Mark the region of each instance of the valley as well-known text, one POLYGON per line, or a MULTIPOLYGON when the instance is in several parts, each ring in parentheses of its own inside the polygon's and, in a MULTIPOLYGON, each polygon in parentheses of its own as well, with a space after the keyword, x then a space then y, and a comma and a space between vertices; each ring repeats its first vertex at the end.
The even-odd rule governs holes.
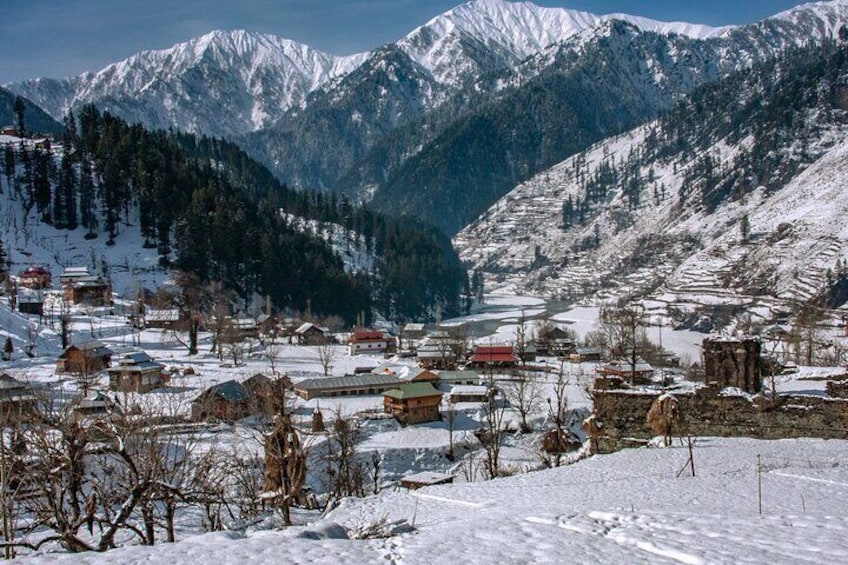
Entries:
MULTIPOLYGON (((268 32, 208 27, 205 19, 191 18, 192 38, 65 78, 31 77, 0 87, 0 544, 4 557, 27 563, 251 562, 340 563, 834 563, 846 561, 844 508, 848 492, 848 249, 848 0, 802 3, 756 22, 740 17, 710 25, 503 0, 470 0, 360 53, 334 54, 268 32)), ((300 17, 330 9, 309 4, 285 14, 300 17)), ((138 32, 162 16, 151 8, 138 32)))

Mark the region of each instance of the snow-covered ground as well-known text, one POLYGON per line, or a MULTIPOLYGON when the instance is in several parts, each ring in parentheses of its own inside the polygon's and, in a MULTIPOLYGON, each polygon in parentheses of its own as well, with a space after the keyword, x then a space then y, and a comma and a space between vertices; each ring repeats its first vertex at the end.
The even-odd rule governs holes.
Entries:
POLYGON ((103 554, 63 555, 50 554, 26 559, 32 563, 118 564, 141 563, 336 563, 684 563, 689 564, 712 563, 843 563, 848 561, 848 519, 843 515, 848 499, 848 442, 815 440, 759 441, 755 440, 700 438, 694 447, 695 477, 688 470, 676 477, 687 461, 687 449, 677 444, 668 449, 645 448, 589 458, 570 466, 486 482, 430 487, 413 492, 389 491, 363 499, 349 499, 318 524, 279 531, 224 532, 201 535, 170 545, 122 548, 103 554), (332 522, 349 529, 386 519, 414 523, 414 531, 383 539, 351 540, 333 536, 332 522), (761 455, 762 513, 758 512, 757 455, 761 455))
MULTIPOLYGON (((451 436, 447 421, 402 428, 392 420, 368 420, 361 422, 359 451, 367 457, 374 451, 381 457, 381 494, 363 499, 346 501, 324 518, 317 513, 299 515, 300 526, 278 531, 267 521, 247 530, 204 534, 186 521, 178 534, 179 543, 151 548, 131 546, 100 554, 70 555, 59 553, 56 546, 46 546, 40 554, 22 557, 25 562, 123 563, 164 562, 278 563, 465 562, 471 563, 582 562, 628 563, 843 562, 848 556, 843 540, 848 530, 848 520, 839 516, 848 499, 848 442, 809 440, 775 441, 698 439, 695 450, 696 477, 675 477, 686 461, 687 451, 676 444, 672 449, 639 449, 585 459, 563 468, 544 471, 539 451, 539 433, 506 435, 501 465, 520 475, 483 483, 482 448, 473 432, 483 423, 481 404, 457 404, 453 436, 455 458, 447 457, 451 436), (414 531, 386 539, 350 540, 338 535, 384 519, 414 522, 414 531), (453 474, 456 483, 407 493, 393 486, 406 474, 431 471, 453 474), (756 454, 763 454, 763 516, 756 511, 756 454)), ((210 352, 211 335, 201 333, 200 354, 188 356, 184 345, 168 332, 149 330, 133 333, 122 316, 103 313, 97 318, 76 310, 72 327, 76 341, 98 338, 117 351, 138 347, 180 372, 191 366, 195 375, 174 375, 168 387, 143 395, 120 395, 121 402, 184 412, 203 388, 231 379, 244 380, 258 372, 271 373, 267 349, 257 342, 246 345, 238 366, 210 352)), ((0 363, 0 370, 70 394, 76 392, 77 383, 53 372, 59 341, 54 330, 10 311, 6 302, 0 299, 0 333, 14 336, 16 352, 12 361, 0 363), (26 358, 18 348, 32 325, 37 328, 36 358, 26 358)), ((503 294, 487 297, 486 307, 499 312, 494 319, 481 310, 464 320, 498 325, 491 339, 513 340, 518 317, 531 310, 574 328, 581 337, 596 327, 597 307, 576 307, 556 314, 540 299, 503 294)), ((382 396, 296 400, 297 421, 306 427, 312 410, 319 407, 327 419, 381 408, 382 396)), ((297 381, 324 375, 318 348, 282 344, 275 360, 276 371, 297 381)), ((575 427, 592 406, 587 391, 594 374, 593 364, 565 364, 567 395, 575 427)), ((201 439, 211 445, 261 453, 261 434, 244 425, 222 426, 201 433, 201 439)), ((779 376, 777 390, 822 395, 826 376, 837 370, 801 368, 800 374, 779 376)), ((387 362, 379 356, 349 356, 337 345, 329 374, 340 375, 387 362)), ((538 376, 541 401, 529 420, 538 430, 548 423, 547 399, 552 397, 556 372, 538 376)), ((699 345, 701 335, 663 329, 663 343, 675 351, 675 343, 699 345)), ((312 450, 323 444, 323 436, 306 434, 304 441, 312 450)), ((518 414, 508 410, 505 419, 510 429, 518 429, 518 414)), ((412 360, 390 359, 393 364, 412 364, 412 360)), ((558 361, 541 359, 556 369, 558 361)))

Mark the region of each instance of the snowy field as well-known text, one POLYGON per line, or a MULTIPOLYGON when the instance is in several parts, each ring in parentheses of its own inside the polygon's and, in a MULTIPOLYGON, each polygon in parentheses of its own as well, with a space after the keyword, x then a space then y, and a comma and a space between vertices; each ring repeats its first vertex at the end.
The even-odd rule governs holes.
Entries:
POLYGON ((570 466, 487 482, 430 487, 413 492, 389 491, 364 499, 348 500, 317 524, 280 531, 227 532, 202 535, 169 546, 123 548, 101 554, 35 556, 24 560, 30 563, 119 564, 142 563, 218 563, 222 565, 250 563, 510 563, 777 563, 848 563, 848 520, 843 513, 848 501, 848 442, 815 440, 762 441, 701 438, 694 448, 696 477, 687 472, 675 477, 687 460, 687 450, 677 444, 670 449, 646 448, 592 457, 570 466), (336 539, 332 522, 350 530, 381 519, 414 521, 414 531, 385 539, 336 539), (762 514, 758 512, 757 453, 762 455, 762 514))

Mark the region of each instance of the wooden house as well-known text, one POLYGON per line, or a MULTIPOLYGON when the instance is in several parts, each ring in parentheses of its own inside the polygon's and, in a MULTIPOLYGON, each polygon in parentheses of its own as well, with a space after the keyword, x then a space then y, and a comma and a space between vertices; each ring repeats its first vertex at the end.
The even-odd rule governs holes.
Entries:
POLYGON ((654 373, 654 368, 641 358, 636 360, 635 366, 630 360, 622 359, 600 366, 596 370, 599 375, 605 377, 617 377, 627 382, 638 383, 649 383, 654 373))
POLYGON ((493 368, 509 368, 517 366, 521 362, 515 354, 512 346, 496 345, 478 345, 469 361, 469 366, 482 369, 493 368))
POLYGON ((167 330, 172 329, 181 329, 184 318, 178 309, 151 309, 144 314, 144 327, 146 328, 167 330))
POLYGON ((35 415, 37 408, 37 400, 30 385, 24 382, 18 380, 6 373, 0 374, 0 420, 3 424, 16 423, 28 420, 35 415))
POLYGON ((105 281, 101 277, 92 275, 67 277, 63 272, 64 281, 62 277, 59 277, 62 284, 65 300, 74 304, 85 304, 93 306, 104 306, 111 305, 112 301, 111 294, 111 286, 105 281))
POLYGON ((221 336, 222 343, 239 343, 247 339, 259 337, 259 327, 255 319, 249 318, 227 318, 224 322, 224 327, 221 336))
POLYGON ((382 394, 387 391, 398 387, 400 380, 394 375, 364 373, 340 377, 328 377, 308 379, 296 383, 293 388, 296 394, 306 400, 322 397, 355 396, 360 396, 382 394))
POLYGON ((426 336, 426 326, 422 323, 406 323, 401 329, 399 336, 400 345, 405 350, 413 352, 417 349, 418 342, 426 336))
POLYGON ((569 359, 570 361, 575 363, 590 362, 600 362, 602 359, 602 353, 599 348, 591 347, 577 347, 574 352, 570 354, 569 359))
POLYGON ((373 330, 364 330, 355 330, 351 335, 348 342, 348 351, 349 355, 357 355, 363 353, 384 353, 388 351, 390 347, 390 338, 382 332, 373 330))
POLYGON ((18 276, 18 286, 31 289, 46 289, 52 287, 52 276, 49 270, 42 266, 31 266, 20 272, 18 276))
POLYGON ((282 377, 275 379, 270 378, 258 372, 241 383, 252 397, 253 413, 271 418, 275 415, 280 413, 283 408, 282 403, 285 402, 285 391, 291 388, 291 380, 287 377, 282 377))
POLYGON ((122 416, 123 412, 119 403, 111 398, 102 391, 96 391, 81 399, 73 409, 76 420, 113 418, 122 416))
POLYGON ((456 368, 460 355, 464 354, 465 344, 464 340, 452 336, 447 332, 439 331, 426 336, 419 344, 416 351, 417 361, 420 366, 427 369, 438 370, 453 370, 456 368))
POLYGON ((419 367, 413 367, 406 365, 381 365, 371 370, 372 374, 393 375, 402 383, 421 382, 428 382, 436 384, 439 378, 435 372, 419 367))
POLYGON ((20 288, 17 293, 17 307, 20 314, 44 316, 44 299, 42 291, 28 288, 20 288))
POLYGON ((449 392, 449 399, 451 403, 468 402, 477 403, 484 402, 488 402, 491 397, 492 390, 488 387, 484 385, 454 385, 449 392))
POLYGON ((443 370, 435 372, 438 378, 438 387, 445 392, 449 392, 452 387, 458 385, 475 385, 480 384, 480 379, 479 374, 475 371, 470 370, 456 371, 451 371, 443 370))
POLYGON ((440 405, 442 397, 442 393, 427 382, 419 383, 403 384, 399 387, 384 393, 384 412, 391 414, 401 423, 405 425, 421 423, 440 420, 440 405))
POLYGON ((248 389, 236 381, 231 380, 210 387, 203 391, 192 403, 192 420, 197 421, 217 420, 232 423, 252 414, 252 397, 248 389))
POLYGON ((123 355, 118 361, 117 366, 108 368, 107 372, 109 376, 109 388, 114 391, 144 393, 151 391, 164 385, 166 381, 164 374, 165 366, 153 360, 146 352, 138 351, 123 355))
POLYGON ((60 373, 85 374, 89 374, 100 371, 110 366, 113 351, 98 341, 92 341, 82 344, 73 344, 66 348, 57 361, 56 371, 60 373))
POLYGON ((295 331, 295 336, 299 345, 324 345, 329 342, 328 337, 329 330, 311 322, 307 322, 299 326, 295 331))
POLYGON ((60 275, 59 280, 62 287, 69 285, 78 280, 92 276, 88 271, 88 268, 84 266, 79 266, 77 267, 67 267, 60 275))
POLYGON ((576 345, 571 335, 560 327, 555 326, 542 335, 537 336, 536 343, 537 351, 539 355, 561 357, 570 355, 575 351, 576 345))

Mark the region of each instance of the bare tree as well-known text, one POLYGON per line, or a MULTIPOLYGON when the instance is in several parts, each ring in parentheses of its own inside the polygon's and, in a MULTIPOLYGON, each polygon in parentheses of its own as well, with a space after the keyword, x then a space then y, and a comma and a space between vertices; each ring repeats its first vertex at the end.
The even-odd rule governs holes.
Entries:
POLYGON ((600 310, 599 320, 601 327, 608 336, 612 354, 621 357, 627 358, 631 365, 631 385, 635 379, 635 373, 636 365, 640 355, 640 345, 646 340, 644 327, 646 323, 644 307, 639 303, 631 301, 617 304, 614 308, 605 307, 600 310))
POLYGON ((277 368, 277 364, 282 354, 283 349, 281 344, 276 343, 276 337, 274 334, 265 345, 264 354, 265 359, 268 361, 271 371, 274 376, 278 375, 277 368))
POLYGON ((336 411, 332 431, 328 437, 324 459, 324 474, 330 495, 328 506, 342 497, 364 495, 364 471, 362 463, 358 456, 357 445, 360 435, 359 425, 350 418, 345 416, 340 408, 336 411))
MULTIPOLYGON (((486 457, 484 465, 488 478, 495 478, 501 475, 500 460, 500 454, 505 432, 503 425, 506 406, 505 400, 492 393, 484 406, 484 416, 486 427, 480 434, 480 439, 484 446, 486 457)), ((494 391, 494 384, 491 375, 489 379, 490 390, 494 391)))
POLYGON ((521 433, 527 433, 532 432, 533 428, 528 419, 540 408, 542 401, 542 389, 539 382, 527 373, 522 371, 503 388, 504 396, 511 406, 519 415, 521 419, 521 433))
POLYGON ((328 376, 332 370, 333 366, 333 360, 335 359, 336 351, 330 344, 324 344, 317 347, 316 345, 318 358, 323 370, 324 376, 328 376))
POLYGON ((553 456, 551 463, 556 467, 560 466, 562 461, 562 454, 566 449, 570 433, 565 426, 568 413, 567 387, 571 381, 565 370, 565 363, 561 362, 553 388, 553 398, 547 397, 549 419, 554 423, 554 430, 546 438, 546 445, 551 448, 545 450, 553 456))

